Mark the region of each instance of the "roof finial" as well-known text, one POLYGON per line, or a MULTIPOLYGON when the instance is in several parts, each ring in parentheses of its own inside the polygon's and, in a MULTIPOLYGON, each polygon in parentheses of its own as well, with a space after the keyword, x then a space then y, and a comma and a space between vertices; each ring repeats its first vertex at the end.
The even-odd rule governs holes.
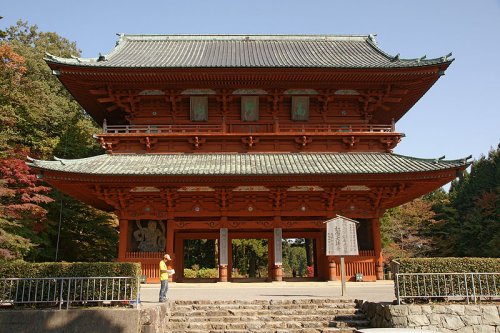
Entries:
POLYGON ((421 62, 422 60, 426 59, 426 55, 423 56, 417 59, 417 62, 421 62))
POLYGON ((116 42, 116 45, 114 46, 118 46, 124 38, 124 35, 126 34, 122 33, 116 33, 117 36, 119 36, 119 38, 116 42))
POLYGON ((447 61, 449 57, 453 56, 452 55, 452 52, 449 53, 441 58, 443 62, 444 61, 447 61))
POLYGON ((377 43, 375 39, 375 36, 377 36, 377 34, 369 34, 368 37, 371 42, 376 45, 377 43))
POLYGON ((99 56, 97 60, 98 61, 105 61, 106 59, 106 57, 100 53, 99 52, 99 56))
POLYGON ((400 58, 400 53, 396 54, 393 58, 392 61, 398 61, 400 58))

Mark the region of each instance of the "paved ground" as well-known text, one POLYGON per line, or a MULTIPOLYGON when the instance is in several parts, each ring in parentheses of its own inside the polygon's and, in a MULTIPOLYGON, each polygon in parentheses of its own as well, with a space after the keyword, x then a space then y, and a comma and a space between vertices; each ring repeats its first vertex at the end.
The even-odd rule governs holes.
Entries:
MULTIPOLYGON (((246 300, 269 299, 289 299, 312 298, 342 298, 341 293, 341 282, 277 282, 267 283, 263 282, 255 283, 170 283, 167 298, 171 300, 246 300)), ((347 290, 345 298, 381 302, 391 302, 395 299, 393 280, 388 281, 366 282, 347 282, 347 290)), ((143 284, 141 287, 141 300, 142 306, 149 306, 158 304, 159 284, 143 284)))

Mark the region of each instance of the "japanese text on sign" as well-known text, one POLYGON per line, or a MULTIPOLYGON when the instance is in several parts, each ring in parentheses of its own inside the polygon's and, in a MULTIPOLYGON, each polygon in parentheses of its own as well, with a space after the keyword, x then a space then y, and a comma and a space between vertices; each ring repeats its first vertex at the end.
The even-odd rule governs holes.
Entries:
POLYGON ((331 220, 327 221, 326 245, 326 255, 334 255, 338 256, 351 255, 359 255, 358 248, 356 229, 358 222, 342 217, 338 217, 331 220))

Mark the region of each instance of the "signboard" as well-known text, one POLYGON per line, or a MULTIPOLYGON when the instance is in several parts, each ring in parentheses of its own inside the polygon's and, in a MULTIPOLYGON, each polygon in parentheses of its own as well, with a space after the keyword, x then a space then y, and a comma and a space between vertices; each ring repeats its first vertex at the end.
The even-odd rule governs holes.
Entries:
POLYGON ((280 228, 274 228, 274 247, 275 261, 275 265, 282 265, 282 229, 280 228))
POLYGON ((336 218, 326 221, 327 225, 326 242, 326 255, 338 256, 353 255, 359 255, 356 230, 358 222, 342 216, 337 216, 336 218))
POLYGON ((220 231, 220 254, 219 265, 228 265, 228 228, 221 228, 220 231))

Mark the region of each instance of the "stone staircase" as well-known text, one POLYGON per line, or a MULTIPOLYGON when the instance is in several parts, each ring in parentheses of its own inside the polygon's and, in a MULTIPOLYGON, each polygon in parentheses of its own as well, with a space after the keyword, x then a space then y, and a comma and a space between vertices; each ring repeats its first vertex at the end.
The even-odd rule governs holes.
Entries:
POLYGON ((165 332, 180 333, 204 333, 208 332, 219 333, 267 332, 284 333, 300 333, 327 332, 350 333, 354 332, 356 328, 369 327, 369 322, 361 311, 356 308, 356 304, 353 300, 327 299, 300 299, 298 300, 266 300, 244 301, 173 301, 169 302, 171 314, 165 332))

